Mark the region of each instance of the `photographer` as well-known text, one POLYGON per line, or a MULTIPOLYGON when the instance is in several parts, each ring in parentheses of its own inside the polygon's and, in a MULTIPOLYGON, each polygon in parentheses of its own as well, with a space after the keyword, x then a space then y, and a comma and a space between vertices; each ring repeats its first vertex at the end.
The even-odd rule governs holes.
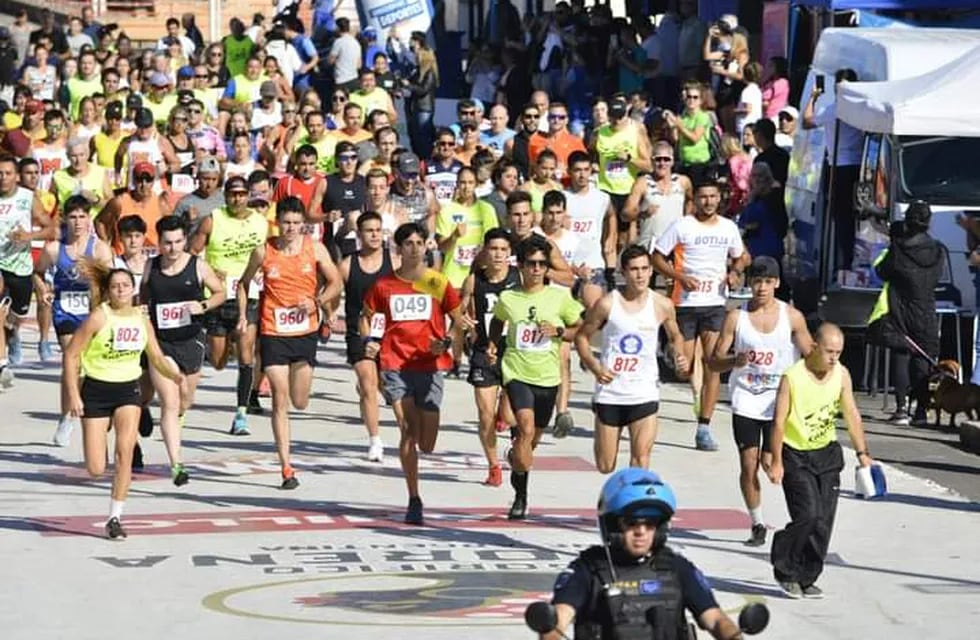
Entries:
POLYGON ((703 46, 703 54, 712 75, 711 86, 717 99, 717 112, 724 131, 735 131, 735 108, 739 101, 744 85, 743 71, 750 60, 747 38, 737 30, 737 18, 726 15, 709 27, 703 46))

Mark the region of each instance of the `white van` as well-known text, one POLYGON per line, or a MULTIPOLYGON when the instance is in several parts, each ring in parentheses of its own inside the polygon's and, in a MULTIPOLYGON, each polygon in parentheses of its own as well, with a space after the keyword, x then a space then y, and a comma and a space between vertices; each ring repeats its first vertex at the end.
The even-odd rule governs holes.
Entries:
POLYGON ((849 327, 862 327, 881 288, 867 262, 887 241, 888 223, 902 219, 908 202, 918 198, 930 202, 934 213, 932 234, 947 245, 951 259, 940 297, 957 306, 974 309, 974 289, 968 268, 965 233, 956 223, 956 216, 980 208, 980 131, 980 116, 975 115, 980 70, 974 68, 980 52, 980 30, 911 28, 830 28, 821 33, 800 103, 806 105, 818 74, 825 77, 826 92, 818 101, 839 99, 838 118, 865 133, 864 150, 855 198, 859 229, 854 271, 841 273, 834 263, 832 231, 826 219, 823 167, 825 150, 823 129, 797 129, 786 187, 787 210, 790 220, 785 274, 796 293, 796 303, 807 312, 818 311, 821 318, 849 327), (835 97, 834 75, 840 68, 855 69, 860 82, 842 83, 835 97))

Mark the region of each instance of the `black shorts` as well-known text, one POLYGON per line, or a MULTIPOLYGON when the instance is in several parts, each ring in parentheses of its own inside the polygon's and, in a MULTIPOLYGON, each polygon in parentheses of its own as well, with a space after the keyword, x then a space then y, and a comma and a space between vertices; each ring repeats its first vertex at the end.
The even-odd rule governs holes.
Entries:
POLYGON ((31 276, 20 276, 4 270, 0 270, 0 278, 2 278, 2 284, 0 284, 0 299, 9 297, 11 302, 10 305, 10 312, 16 316, 23 317, 28 316, 33 290, 33 282, 31 276))
POLYGON ((278 366, 289 365, 299 362, 306 362, 313 368, 316 364, 316 359, 318 339, 318 333, 314 332, 303 336, 279 336, 263 335, 259 337, 259 346, 262 371, 271 366, 278 366))
POLYGON ((104 418, 111 417, 116 409, 126 406, 141 406, 141 394, 139 381, 123 382, 105 382, 89 378, 85 378, 82 383, 81 392, 81 397, 83 404, 83 418, 104 418))
POLYGON ((499 387, 502 383, 501 358, 499 354, 495 364, 490 364, 489 359, 485 351, 476 350, 471 354, 469 373, 467 379, 468 383, 477 388, 499 387))
POLYGON ((159 342, 163 355, 172 358, 181 372, 187 375, 194 374, 201 370, 205 356, 205 336, 203 331, 198 335, 183 341, 168 341, 161 339, 159 342))
POLYGON ((653 401, 636 405, 617 405, 593 403, 592 409, 601 425, 612 427, 625 427, 635 422, 657 414, 659 410, 659 401, 653 401))
POLYGON ((676 307, 676 314, 677 323, 684 340, 692 340, 706 332, 720 332, 727 312, 725 306, 712 306, 708 307, 676 307))
POLYGON ((516 380, 512 380, 505 387, 514 414, 521 410, 531 409, 534 413, 534 424, 537 429, 543 429, 547 427, 554 411, 559 387, 546 387, 529 384, 516 380))
POLYGON ((54 324, 55 333, 57 337, 65 336, 69 336, 75 333, 82 324, 82 320, 72 319, 67 319, 54 324))
POLYGON ((618 221, 618 229, 621 231, 625 231, 629 229, 630 222, 623 219, 622 215, 628 195, 629 194, 615 194, 607 192, 603 192, 609 196, 611 205, 618 221))
POLYGON ((771 452, 771 440, 773 425, 773 420, 761 420, 733 414, 732 422, 735 441, 740 451, 751 448, 758 448, 761 442, 763 451, 771 452))
MULTIPOLYGON (((208 312, 204 315, 203 324, 208 336, 224 336, 236 332, 239 319, 238 304, 235 299, 224 303, 218 308, 208 312)), ((258 324, 258 300, 249 300, 246 309, 246 317, 248 324, 258 324)))
POLYGON ((365 353, 365 345, 363 339, 360 335, 348 333, 345 337, 346 345, 346 356, 348 364, 352 366, 363 360, 370 360, 365 353))

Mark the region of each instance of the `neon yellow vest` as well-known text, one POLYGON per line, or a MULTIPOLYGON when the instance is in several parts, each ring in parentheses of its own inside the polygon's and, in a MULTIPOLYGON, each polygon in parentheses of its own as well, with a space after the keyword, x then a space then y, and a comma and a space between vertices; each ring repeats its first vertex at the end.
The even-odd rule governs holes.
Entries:
POLYGON ((212 212, 212 227, 206 248, 205 260, 214 270, 222 272, 225 276, 238 277, 244 272, 253 249, 265 241, 268 230, 268 222, 263 215, 251 210, 246 218, 237 218, 230 215, 225 207, 219 207, 212 212))
POLYGON ((823 384, 816 383, 806 368, 804 359, 800 359, 784 373, 789 385, 791 400, 790 411, 785 424, 784 444, 799 451, 819 450, 836 440, 837 417, 840 410, 841 382, 842 376, 840 364, 836 364, 823 384))
POLYGON ((245 104, 249 104, 258 99, 260 86, 265 81, 269 78, 262 73, 257 80, 251 80, 243 74, 234 77, 235 87, 234 100, 239 103, 245 104))
POLYGON ((350 102, 359 105, 362 110, 361 124, 363 124, 369 114, 375 110, 381 110, 387 112, 388 100, 388 95, 386 90, 380 87, 376 87, 371 92, 365 93, 359 90, 350 95, 350 102))
POLYGON ((597 180, 598 188, 608 193, 620 195, 629 195, 637 175, 636 169, 629 163, 617 159, 618 154, 625 149, 633 159, 638 156, 637 128, 630 126, 620 131, 614 131, 610 125, 604 125, 598 131, 596 141, 596 150, 599 162, 599 174, 597 180))
POLYGON ((76 122, 79 120, 80 103, 82 99, 102 91, 101 76, 95 75, 92 79, 84 80, 77 76, 73 76, 68 81, 68 87, 70 103, 69 107, 71 119, 76 122))
POLYGON ((147 320, 138 308, 132 308, 124 313, 116 312, 107 302, 99 306, 106 315, 106 323, 90 341, 81 355, 82 370, 86 377, 105 382, 125 383, 138 380, 142 374, 140 359, 146 347, 149 329, 147 320))
POLYGON ((68 198, 79 193, 83 190, 91 191, 100 197, 100 201, 91 207, 93 218, 98 214, 104 204, 103 184, 105 180, 106 168, 90 163, 87 175, 80 179, 69 174, 67 169, 59 169, 53 173, 52 182, 59 206, 62 210, 68 198))

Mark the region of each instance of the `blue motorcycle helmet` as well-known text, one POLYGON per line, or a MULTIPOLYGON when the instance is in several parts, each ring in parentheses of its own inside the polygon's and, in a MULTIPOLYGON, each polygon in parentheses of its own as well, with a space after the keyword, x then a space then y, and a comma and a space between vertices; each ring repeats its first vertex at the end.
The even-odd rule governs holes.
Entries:
POLYGON ((613 543, 621 532, 619 519, 624 518, 649 518, 657 520, 659 524, 655 547, 662 546, 666 539, 667 524, 676 512, 676 500, 673 490, 654 472, 644 469, 629 467, 616 472, 603 484, 598 503, 598 521, 601 537, 605 544, 613 543))

